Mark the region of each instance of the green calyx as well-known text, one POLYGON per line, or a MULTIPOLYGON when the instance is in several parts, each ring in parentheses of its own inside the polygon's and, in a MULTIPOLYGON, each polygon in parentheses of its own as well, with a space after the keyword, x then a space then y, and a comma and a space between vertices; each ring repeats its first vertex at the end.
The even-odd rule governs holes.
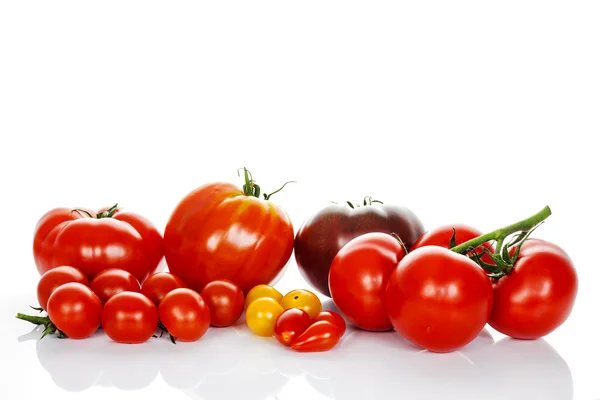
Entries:
MULTIPOLYGON (((244 167, 238 169, 238 176, 240 176, 240 171, 243 170, 245 183, 242 187, 243 191, 246 196, 250 196, 260 198, 261 193, 261 189, 259 185, 253 180, 252 175, 248 169, 244 167)), ((288 181, 282 185, 279 189, 269 194, 263 194, 264 200, 270 200, 271 196, 281 191, 287 184, 292 183, 297 183, 294 181, 288 181)))
MULTIPOLYGON (((55 334, 59 338, 67 338, 67 336, 54 325, 48 316, 35 316, 17 313, 16 318, 29 322, 35 325, 41 325, 45 328, 40 339, 43 339, 45 336, 55 334)), ((38 308, 31 307, 34 309, 38 310, 38 308)))
POLYGON ((353 203, 350 201, 346 201, 346 204, 352 209, 358 208, 364 206, 370 206, 374 204, 383 204, 383 202, 382 201, 373 199, 371 196, 365 196, 365 197, 362 202, 362 204, 360 203, 353 203))

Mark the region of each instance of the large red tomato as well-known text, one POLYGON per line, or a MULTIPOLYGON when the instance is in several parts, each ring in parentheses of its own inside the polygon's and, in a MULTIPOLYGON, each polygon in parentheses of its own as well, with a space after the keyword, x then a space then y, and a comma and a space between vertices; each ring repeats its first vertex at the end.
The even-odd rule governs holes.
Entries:
POLYGON ((296 261, 301 273, 308 283, 322 294, 331 297, 328 284, 329 271, 332 261, 341 248, 351 240, 366 233, 373 232, 380 232, 390 234, 394 233, 400 237, 409 250, 413 244, 424 232, 424 228, 419 218, 408 208, 390 204, 379 204, 366 198, 363 205, 355 208, 339 205, 331 205, 322 209, 305 221, 296 234, 294 252, 296 261))
POLYGON ((135 213, 119 210, 115 207, 96 213, 84 209, 56 208, 46 213, 39 221, 35 230, 33 249, 35 263, 40 274, 60 265, 68 265, 78 268, 91 280, 102 270, 110 268, 122 269, 132 273, 141 283, 149 274, 158 270, 161 266, 160 262, 163 257, 163 244, 161 234, 148 219, 135 213))
POLYGON ((225 279, 236 283, 245 294, 255 285, 272 283, 283 270, 293 251, 294 233, 292 223, 284 210, 267 199, 260 199, 258 186, 247 178, 246 183, 242 189, 230 183, 213 183, 202 186, 188 194, 176 207, 167 223, 164 235, 166 260, 170 271, 181 278, 187 285, 199 292, 211 281, 225 279))
MULTIPOLYGON (((538 239, 527 239, 522 246, 513 269, 508 275, 501 278, 494 286, 494 305, 489 324, 498 331, 514 338, 523 339, 537 339, 550 333, 566 321, 574 305, 578 289, 578 277, 572 261, 564 250, 557 245, 538 239)), ((515 246, 510 251, 514 254, 515 246)))
POLYGON ((405 255, 405 250, 396 238, 388 234, 373 232, 358 237, 352 240, 341 249, 332 262, 329 275, 329 283, 331 296, 336 306, 349 321, 361 329, 373 331, 383 331, 393 329, 386 308, 385 300, 387 283, 390 275, 399 262, 405 255))

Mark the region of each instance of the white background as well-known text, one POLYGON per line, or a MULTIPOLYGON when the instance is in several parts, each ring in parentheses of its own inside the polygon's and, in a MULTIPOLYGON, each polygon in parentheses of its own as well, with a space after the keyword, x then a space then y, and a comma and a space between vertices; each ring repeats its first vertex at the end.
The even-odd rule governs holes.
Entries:
MULTIPOLYGON (((399 398, 600 399, 598 321, 600 265, 598 261, 598 172, 600 168, 596 138, 600 131, 600 2, 412 2, 410 6, 391 2, 318 1, 176 2, 135 1, 75 2, 0 2, 0 191, 2 267, 0 281, 0 389, 14 399, 18 389, 45 398, 169 398, 328 399, 399 398), (366 195, 412 208, 428 229, 444 223, 463 222, 487 231, 524 218, 549 204, 554 213, 535 235, 558 243, 570 254, 578 269, 581 290, 569 322, 539 342, 500 341, 504 337, 490 328, 464 351, 446 355, 422 354, 406 346, 395 333, 377 335, 351 331, 333 352, 307 356, 288 353, 283 347, 249 334, 244 325, 211 332, 199 342, 173 347, 166 339, 138 346, 116 346, 101 335, 85 341, 34 340, 30 326, 13 316, 34 303, 37 278, 31 251, 34 225, 43 213, 56 206, 99 207, 116 203, 151 218, 162 231, 175 203, 199 184, 219 180, 241 183, 235 170, 246 165, 264 189, 275 189, 286 180, 298 181, 272 198, 289 213, 295 226, 330 201, 359 200, 366 195)), ((278 289, 308 288, 291 260, 278 289)))

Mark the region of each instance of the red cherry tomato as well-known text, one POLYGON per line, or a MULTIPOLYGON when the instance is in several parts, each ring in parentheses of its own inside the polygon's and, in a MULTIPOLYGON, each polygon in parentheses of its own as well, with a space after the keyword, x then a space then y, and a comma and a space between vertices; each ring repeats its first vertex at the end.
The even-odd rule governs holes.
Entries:
POLYGON ((211 317, 210 319, 211 325, 218 327, 224 327, 233 325, 240 317, 244 310, 244 295, 241 289, 233 282, 226 280, 217 280, 211 282, 205 286, 201 293, 202 297, 206 303, 210 311, 211 317))
MULTIPOLYGON (((522 246, 513 269, 510 274, 501 278, 494 286, 494 306, 489 322, 490 326, 502 333, 517 339, 537 339, 550 333, 564 323, 570 314, 574 305, 578 289, 578 277, 572 261, 565 251, 557 245, 538 239, 527 239, 522 246)), ((514 254, 515 246, 510 251, 514 254)))
POLYGON ((332 311, 322 311, 313 318, 313 322, 323 321, 327 321, 337 326, 340 330, 342 337, 346 330, 346 323, 343 317, 337 313, 332 311))
POLYGON ((140 293, 134 292, 121 292, 111 297, 106 303, 102 312, 102 327, 109 338, 118 343, 129 343, 136 344, 145 342, 150 339, 157 329, 158 325, 158 312, 156 306, 147 297, 140 293))
POLYGON ((310 315, 304 310, 297 308, 291 308, 284 311, 277 319, 275 324, 274 333, 275 338, 282 344, 286 346, 290 346, 294 339, 304 332, 311 324, 312 322, 310 315))
POLYGON ((386 304, 392 324, 398 333, 414 344, 434 352, 448 352, 458 349, 474 340, 484 327, 491 313, 493 301, 493 291, 491 282, 482 269, 474 262, 467 257, 437 246, 426 246, 409 253, 399 264, 390 276, 386 296, 386 304))
POLYGON ((191 289, 185 288, 179 288, 168 293, 161 302, 158 309, 161 323, 165 326, 172 337, 180 341, 189 342, 198 340, 205 334, 209 327, 211 314, 209 309, 200 294, 191 289))
POLYGON ((168 272, 158 272, 148 277, 143 283, 141 287, 141 293, 146 296, 158 306, 166 294, 175 289, 180 288, 186 288, 187 286, 180 278, 173 274, 168 272))
POLYGON ((90 287, 98 296, 104 305, 112 296, 126 291, 135 292, 140 292, 140 285, 136 278, 132 274, 127 271, 118 269, 106 269, 99 273, 90 283, 90 287))
POLYGON ((54 325, 68 337, 72 339, 83 339, 92 335, 100 327, 102 308, 102 304, 100 300, 88 286, 78 282, 69 282, 58 287, 50 296, 47 303, 47 308, 48 316, 54 325))
POLYGON ((299 336, 292 342, 290 347, 296 351, 301 352, 318 352, 327 351, 336 346, 342 336, 338 327, 332 323, 327 321, 319 321, 312 324, 299 336))
POLYGON ((388 234, 377 232, 365 234, 353 239, 343 247, 335 257, 331 265, 329 277, 330 292, 335 305, 340 311, 351 323, 364 330, 377 331, 391 330, 392 326, 385 305, 385 292, 388 279, 393 270, 405 254, 405 250, 396 238, 388 234))
POLYGON ((37 297, 40 307, 45 310, 47 309, 47 303, 50 296, 58 287, 66 283, 73 282, 77 282, 87 286, 89 282, 86 276, 79 270, 70 266, 60 266, 50 270, 43 274, 38 283, 37 288, 37 297))

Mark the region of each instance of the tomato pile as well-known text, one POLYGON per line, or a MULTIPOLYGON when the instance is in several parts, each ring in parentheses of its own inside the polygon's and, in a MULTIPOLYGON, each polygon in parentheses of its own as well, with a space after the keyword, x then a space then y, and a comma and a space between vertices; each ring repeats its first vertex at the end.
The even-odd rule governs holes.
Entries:
POLYGON ((141 343, 167 335, 173 343, 199 341, 210 328, 227 328, 243 319, 252 333, 273 339, 285 347, 298 352, 330 351, 344 338, 347 320, 354 328, 374 332, 393 330, 419 348, 441 353, 455 351, 472 342, 486 325, 512 338, 528 340, 543 337, 560 327, 568 318, 574 306, 578 289, 578 275, 570 257, 560 246, 530 235, 552 214, 549 207, 524 220, 487 233, 465 224, 444 225, 428 230, 410 209, 366 197, 361 203, 332 204, 307 217, 296 233, 286 211, 270 199, 286 185, 269 194, 263 193, 249 171, 243 167, 243 186, 222 182, 204 184, 187 194, 174 208, 162 235, 149 219, 115 206, 95 211, 84 208, 56 208, 43 215, 36 226, 33 243, 33 255, 40 278, 37 287, 38 311, 47 315, 16 314, 18 318, 44 327, 42 338, 53 333, 60 338, 85 339, 100 330, 117 343, 141 343), (299 288, 283 295, 274 286, 284 273, 292 254, 310 289, 299 288), (330 298, 340 312, 324 311, 317 293, 330 298))

